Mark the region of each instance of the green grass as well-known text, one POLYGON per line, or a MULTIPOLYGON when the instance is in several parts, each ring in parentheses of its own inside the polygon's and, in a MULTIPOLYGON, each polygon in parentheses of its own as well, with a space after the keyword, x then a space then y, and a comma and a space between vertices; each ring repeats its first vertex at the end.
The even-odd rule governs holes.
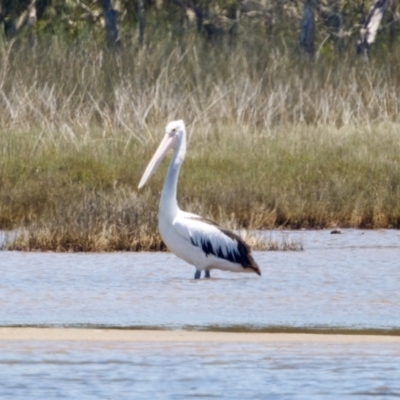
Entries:
MULTIPOLYGON (((381 124, 374 132, 369 128, 353 127, 339 130, 327 127, 290 126, 270 132, 234 132, 235 127, 221 129, 220 137, 210 137, 204 142, 200 126, 191 138, 179 182, 179 202, 182 208, 214 219, 230 229, 310 228, 345 227, 379 228, 384 227, 398 228, 400 224, 400 166, 398 160, 400 149, 396 124, 381 124)), ((58 151, 51 147, 29 157, 23 151, 3 157, 1 162, 0 217, 4 228, 25 227, 11 249, 49 249, 63 251, 154 250, 163 248, 157 233, 157 211, 159 196, 168 162, 163 164, 144 189, 139 192, 136 187, 157 143, 126 146, 124 142, 111 142, 105 138, 93 142, 90 146, 82 146, 79 152, 72 146, 62 145, 58 151)), ((23 148, 32 135, 26 132, 26 141, 19 139, 23 148)))
POLYGON ((69 251, 156 250, 164 248, 157 233, 157 206, 166 168, 166 162, 141 192, 137 192, 137 184, 170 119, 182 118, 187 122, 189 141, 188 152, 179 183, 179 201, 182 208, 212 218, 231 229, 310 228, 339 227, 400 228, 400 196, 399 145, 400 109, 398 99, 400 85, 399 54, 395 53, 367 65, 345 56, 311 62, 291 55, 277 46, 266 51, 260 41, 239 43, 233 49, 223 44, 211 46, 189 37, 178 43, 166 38, 134 53, 128 49, 111 55, 92 44, 70 45, 55 40, 27 48, 21 45, 3 47, 0 60, 0 229, 18 229, 19 235, 9 248, 69 251))

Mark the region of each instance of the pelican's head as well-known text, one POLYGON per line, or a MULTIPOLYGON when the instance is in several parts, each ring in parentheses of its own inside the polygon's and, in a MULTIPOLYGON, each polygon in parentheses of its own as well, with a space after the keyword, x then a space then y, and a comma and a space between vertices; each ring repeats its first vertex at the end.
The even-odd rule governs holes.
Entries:
POLYGON ((178 136, 183 135, 185 131, 185 125, 183 120, 174 120, 176 121, 172 121, 167 124, 165 133, 168 134, 174 134, 178 136))
POLYGON ((151 160, 146 169, 142 177, 138 186, 139 189, 142 188, 154 172, 165 156, 170 149, 176 149, 177 145, 181 141, 185 134, 185 125, 183 120, 178 120, 167 123, 165 134, 163 139, 151 160))

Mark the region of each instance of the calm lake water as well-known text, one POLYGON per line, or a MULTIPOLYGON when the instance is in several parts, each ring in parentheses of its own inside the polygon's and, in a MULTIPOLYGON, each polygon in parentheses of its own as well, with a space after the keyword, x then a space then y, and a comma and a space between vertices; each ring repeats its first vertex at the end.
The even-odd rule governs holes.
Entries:
POLYGON ((0 396, 1 400, 30 399, 170 399, 207 398, 230 399, 390 399, 400 397, 400 345, 318 344, 223 344, 181 343, 167 344, 101 343, 23 342, 11 343, 1 343, 0 366, 0 396))
MULTIPOLYGON (((383 330, 400 329, 400 231, 367 231, 349 230, 341 235, 331 235, 328 231, 290 232, 289 237, 303 242, 304 252, 254 252, 263 273, 262 279, 257 276, 214 271, 210 280, 193 281, 194 268, 168 253, 69 254, 0 252, 0 325, 147 327, 204 329, 229 328, 237 330, 305 328, 383 330)), ((162 343, 0 342, 0 399, 42 399, 77 398, 81 399, 200 398, 308 399, 313 398, 400 398, 400 346, 393 344, 338 344, 284 343, 280 344, 162 343)), ((279 239, 282 234, 274 231, 270 235, 279 239)))
MULTIPOLYGON (((141 326, 169 328, 187 327, 206 328, 211 326, 244 328, 303 327, 382 329, 400 328, 400 231, 362 231, 352 230, 340 235, 332 235, 327 231, 299 232, 290 233, 290 238, 302 240, 305 250, 296 252, 255 252, 255 257, 261 267, 263 276, 212 271, 213 279, 193 280, 194 268, 170 253, 132 253, 76 254, 0 252, 0 325, 49 325, 135 327, 141 326)), ((280 233, 272 233, 279 238, 280 233)))

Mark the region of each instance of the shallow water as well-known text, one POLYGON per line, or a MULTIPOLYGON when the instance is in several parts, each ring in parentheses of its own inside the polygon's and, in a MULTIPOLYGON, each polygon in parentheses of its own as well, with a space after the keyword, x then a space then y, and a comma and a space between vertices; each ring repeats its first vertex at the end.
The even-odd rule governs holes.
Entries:
MULTIPOLYGON (((170 253, 69 254, 0 252, 0 325, 70 325, 130 327, 148 326, 166 328, 187 327, 204 329, 229 327, 234 330, 307 328, 383 330, 400 329, 400 231, 362 231, 350 230, 341 235, 332 235, 327 231, 291 232, 288 237, 303 241, 305 252, 256 252, 255 256, 262 269, 263 277, 214 271, 210 280, 193 281, 194 269, 170 253)), ((400 345, 385 343, 214 343, 49 342, 0 341, 0 399, 170 399, 204 398, 247 399, 341 399, 400 398, 400 345)), ((272 236, 280 238, 281 233, 272 232, 272 236)))
POLYGON ((154 343, 119 343, 3 342, 0 355, 0 399, 58 399, 62 398, 81 399, 171 399, 206 398, 245 399, 344 399, 395 398, 400 397, 400 345, 322 344, 256 344, 189 343, 160 344, 154 343))
MULTIPOLYGON (((0 252, 0 325, 72 325, 134 327, 142 326, 174 328, 179 327, 232 327, 236 329, 279 327, 311 327, 359 329, 400 329, 400 231, 366 231, 350 230, 341 235, 331 235, 329 231, 291 232, 289 238, 302 240, 305 250, 301 252, 254 252, 263 273, 262 279, 255 275, 213 271, 211 280, 193 280, 194 268, 169 253, 131 253, 75 254, 0 252)), ((279 238, 281 233, 272 232, 274 236, 279 238)))

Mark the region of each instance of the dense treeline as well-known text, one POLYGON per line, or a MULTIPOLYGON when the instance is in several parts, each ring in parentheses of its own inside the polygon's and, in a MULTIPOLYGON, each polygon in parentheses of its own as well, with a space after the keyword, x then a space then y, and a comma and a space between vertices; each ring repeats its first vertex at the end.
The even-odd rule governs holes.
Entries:
POLYGON ((4 39, 11 39, 22 35, 36 38, 45 35, 56 35, 78 40, 88 35, 100 41, 105 41, 112 47, 123 45, 130 46, 134 43, 147 44, 164 36, 178 37, 194 31, 214 42, 227 37, 232 44, 239 37, 261 35, 265 38, 266 48, 271 41, 283 41, 287 45, 294 44, 299 45, 308 53, 325 52, 332 48, 354 50, 358 40, 359 51, 363 44, 369 46, 368 40, 375 40, 375 32, 368 32, 379 26, 383 15, 379 41, 382 46, 389 47, 396 43, 398 21, 397 0, 238 0, 42 0, 1 0, 0 17, 4 39))

